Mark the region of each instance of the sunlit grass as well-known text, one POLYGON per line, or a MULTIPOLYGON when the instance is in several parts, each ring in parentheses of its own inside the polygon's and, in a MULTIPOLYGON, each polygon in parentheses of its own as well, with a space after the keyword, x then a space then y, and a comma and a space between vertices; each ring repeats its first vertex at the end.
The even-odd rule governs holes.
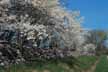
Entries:
POLYGON ((106 56, 102 56, 100 59, 99 63, 97 65, 95 72, 108 72, 108 58, 107 60, 106 56))
POLYGON ((75 62, 73 63, 72 60, 68 60, 67 58, 68 61, 66 65, 66 63, 63 63, 59 61, 60 62, 53 62, 55 61, 51 62, 42 63, 40 62, 33 62, 29 63, 19 64, 15 65, 15 64, 10 66, 9 68, 5 69, 1 68, 0 70, 2 70, 0 72, 80 72, 80 70, 83 70, 91 67, 92 64, 96 62, 95 61, 98 59, 94 56, 81 56, 77 58, 79 59, 78 60, 79 62, 76 61, 76 63, 75 62), (67 64, 69 63, 71 63, 76 64, 77 67, 75 68, 76 67, 71 67, 67 64))
POLYGON ((82 56, 77 59, 80 61, 80 67, 82 70, 90 68, 95 62, 96 62, 97 58, 96 56, 82 56))

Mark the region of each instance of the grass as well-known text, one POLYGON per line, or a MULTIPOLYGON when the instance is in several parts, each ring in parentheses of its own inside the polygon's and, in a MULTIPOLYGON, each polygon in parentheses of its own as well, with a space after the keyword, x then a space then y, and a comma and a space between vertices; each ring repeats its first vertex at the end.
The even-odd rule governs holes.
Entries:
POLYGON ((99 63, 97 65, 95 72, 108 72, 108 58, 107 60, 106 56, 101 56, 99 63))
POLYGON ((1 69, 1 71, 0 72, 70 72, 68 70, 59 65, 53 63, 51 64, 41 65, 37 65, 37 62, 36 64, 34 63, 30 64, 32 63, 28 64, 25 64, 13 65, 9 68, 4 70, 5 69, 1 69))
POLYGON ((83 71, 84 70, 89 68, 96 62, 97 58, 96 56, 81 56, 77 59, 80 61, 80 67, 83 71))
MULTIPOLYGON (((67 62, 68 64, 65 64, 67 63, 62 63, 64 60, 61 62, 59 60, 59 63, 53 62, 49 63, 51 62, 43 63, 38 63, 34 62, 26 64, 13 65, 9 67, 11 68, 4 69, 2 68, 1 67, 0 72, 80 72, 80 71, 77 67, 76 69, 73 67, 69 68, 71 67, 68 65, 69 64, 70 64, 72 60, 66 59, 65 60, 67 62)), ((77 63, 79 64, 79 67, 81 70, 86 69, 90 67, 91 67, 91 65, 95 62, 97 58, 94 56, 81 56, 77 58, 79 59, 77 60, 81 63, 77 63)))
POLYGON ((72 69, 73 71, 72 67, 73 69, 73 64, 75 64, 75 62, 73 62, 77 59, 73 60, 75 59, 72 57, 68 57, 70 58, 60 59, 55 60, 51 60, 47 61, 49 60, 45 61, 41 61, 28 63, 22 64, 12 65, 8 68, 4 69, 2 68, 0 69, 1 71, 0 72, 73 72, 72 69))

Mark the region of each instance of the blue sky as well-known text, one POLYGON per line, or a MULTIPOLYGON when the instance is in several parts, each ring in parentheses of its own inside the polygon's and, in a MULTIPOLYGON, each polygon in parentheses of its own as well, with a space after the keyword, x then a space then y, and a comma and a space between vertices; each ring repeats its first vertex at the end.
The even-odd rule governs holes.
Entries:
POLYGON ((101 29, 106 30, 107 29, 108 31, 108 0, 66 0, 66 7, 71 10, 79 10, 81 14, 81 16, 84 16, 85 20, 84 18, 84 23, 82 25, 83 27, 93 29, 101 29))

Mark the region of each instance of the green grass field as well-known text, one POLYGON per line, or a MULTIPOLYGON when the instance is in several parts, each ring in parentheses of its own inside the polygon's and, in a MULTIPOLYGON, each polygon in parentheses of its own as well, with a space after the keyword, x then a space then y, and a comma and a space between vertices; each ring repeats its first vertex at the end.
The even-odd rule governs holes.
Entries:
POLYGON ((95 72, 108 72, 108 58, 107 60, 106 56, 101 56, 99 63, 97 65, 95 72))
POLYGON ((82 56, 77 59, 81 62, 80 64, 80 68, 83 70, 90 68, 96 61, 97 59, 97 57, 93 56, 82 56))
POLYGON ((80 72, 78 71, 83 70, 90 68, 92 65, 97 59, 95 56, 80 56, 82 57, 78 57, 78 61, 81 63, 79 63, 79 67, 80 69, 79 70, 72 68, 74 69, 70 68, 69 67, 67 64, 58 63, 60 64, 53 63, 49 63, 47 64, 48 63, 42 64, 42 65, 38 63, 37 65, 37 63, 25 64, 13 65, 9 68, 4 70, 5 69, 0 69, 0 72, 80 72))
POLYGON ((9 68, 4 70, 5 69, 1 69, 1 71, 0 72, 70 72, 68 70, 59 65, 53 64, 39 65, 37 65, 34 63, 30 64, 24 64, 14 65, 9 68))

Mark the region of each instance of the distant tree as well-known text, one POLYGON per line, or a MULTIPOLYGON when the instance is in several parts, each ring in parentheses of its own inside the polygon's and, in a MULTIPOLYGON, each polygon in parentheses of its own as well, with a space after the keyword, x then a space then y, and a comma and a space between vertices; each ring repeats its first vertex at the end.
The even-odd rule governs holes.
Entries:
POLYGON ((105 40, 107 40, 107 33, 105 31, 101 30, 90 30, 89 32, 88 30, 88 35, 85 36, 86 43, 85 41, 86 45, 87 44, 91 43, 95 45, 96 47, 96 51, 101 51, 105 49, 105 45, 104 44, 105 40))

